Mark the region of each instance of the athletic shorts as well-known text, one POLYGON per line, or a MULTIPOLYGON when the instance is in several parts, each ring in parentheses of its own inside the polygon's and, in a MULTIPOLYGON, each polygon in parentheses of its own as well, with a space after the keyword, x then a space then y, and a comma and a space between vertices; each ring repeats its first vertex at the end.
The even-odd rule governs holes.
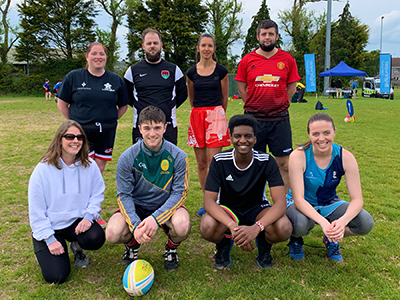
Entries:
POLYGON ((237 224, 241 225, 245 225, 249 226, 253 225, 256 221, 256 217, 258 216, 260 212, 267 208, 273 206, 268 202, 270 201, 263 201, 248 210, 243 212, 241 212, 232 208, 230 208, 224 205, 220 205, 233 219, 237 224))
POLYGON ((111 161, 112 157, 113 148, 116 134, 116 130, 118 123, 117 121, 108 122, 102 123, 99 122, 81 125, 87 137, 89 146, 89 156, 92 158, 97 158, 101 160, 107 161, 111 161))
MULTIPOLYGON (((167 127, 166 131, 163 136, 165 140, 166 140, 174 144, 175 145, 177 145, 177 127, 174 128, 172 124, 168 124, 167 127)), ((134 127, 132 131, 132 144, 134 144, 139 141, 142 140, 142 136, 140 132, 138 127, 134 127)))
MULTIPOLYGON (((148 210, 136 205, 135 206, 135 211, 138 216, 141 219, 139 220, 143 220, 151 215, 155 211, 153 210, 148 210)), ((164 231, 166 235, 169 235, 169 227, 168 227, 164 224, 160 225, 160 226, 164 231)), ((113 213, 121 213, 120 209, 118 209, 113 213)), ((183 208, 186 210, 188 209, 183 205, 179 206, 183 208)))
POLYGON ((256 136, 257 140, 256 144, 254 145, 254 149, 260 151, 267 152, 266 148, 268 144, 268 150, 276 157, 281 157, 290 155, 292 151, 292 135, 290 123, 289 119, 286 120, 272 121, 263 121, 257 120, 257 132, 256 136))
POLYGON ((220 106, 213 107, 195 107, 191 109, 190 120, 188 131, 187 145, 199 148, 210 148, 230 146, 230 138, 227 118, 224 109, 220 106))

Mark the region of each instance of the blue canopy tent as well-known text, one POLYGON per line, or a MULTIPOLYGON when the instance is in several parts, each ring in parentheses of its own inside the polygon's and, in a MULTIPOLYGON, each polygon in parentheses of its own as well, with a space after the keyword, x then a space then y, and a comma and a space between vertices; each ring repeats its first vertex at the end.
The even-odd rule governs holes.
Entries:
POLYGON ((362 76, 367 76, 366 72, 355 69, 350 67, 345 63, 342 60, 338 65, 331 69, 320 73, 319 74, 320 77, 333 76, 347 76, 351 77, 362 76))

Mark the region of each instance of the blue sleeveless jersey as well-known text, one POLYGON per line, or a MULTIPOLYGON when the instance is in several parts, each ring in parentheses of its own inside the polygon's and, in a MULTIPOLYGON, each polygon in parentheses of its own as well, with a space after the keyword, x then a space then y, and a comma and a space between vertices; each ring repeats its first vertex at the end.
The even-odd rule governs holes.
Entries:
MULTIPOLYGON (((304 187, 304 199, 313 206, 323 206, 329 204, 333 201, 338 199, 336 188, 339 185, 341 178, 344 174, 342 159, 342 147, 332 143, 333 148, 331 160, 327 168, 323 169, 319 168, 315 161, 312 149, 312 146, 304 150, 306 161, 306 169, 303 175, 304 187)), ((292 198, 291 189, 287 197, 289 202, 292 198)), ((289 206, 292 203, 288 203, 289 206)))

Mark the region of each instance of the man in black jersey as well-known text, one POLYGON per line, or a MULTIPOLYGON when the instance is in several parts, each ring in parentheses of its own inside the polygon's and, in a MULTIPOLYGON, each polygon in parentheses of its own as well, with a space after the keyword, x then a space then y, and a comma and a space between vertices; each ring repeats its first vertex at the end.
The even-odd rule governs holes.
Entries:
POLYGON ((145 58, 128 68, 124 76, 124 78, 130 97, 130 104, 134 110, 133 128, 132 135, 133 145, 142 137, 138 128, 138 114, 146 107, 152 105, 160 108, 166 114, 167 128, 163 138, 177 145, 177 131, 176 108, 180 106, 187 98, 187 90, 185 78, 179 67, 161 58, 162 43, 160 33, 156 30, 148 28, 142 32, 142 47, 145 53, 145 58))
POLYGON ((215 267, 219 269, 228 268, 231 264, 230 251, 234 243, 244 251, 251 251, 255 248, 253 242, 254 238, 258 249, 257 264, 262 268, 271 268, 273 264, 270 252, 272 243, 278 243, 286 240, 291 236, 292 228, 289 219, 285 216, 286 204, 284 184, 275 159, 270 155, 253 149, 256 139, 257 122, 252 115, 236 115, 229 120, 229 127, 233 148, 219 153, 214 156, 210 166, 205 188, 203 204, 207 213, 203 217, 200 224, 200 234, 207 240, 216 244, 215 267), (268 182, 270 195, 274 205, 263 199, 265 188, 268 182), (219 190, 220 194, 220 204, 216 204, 219 190))

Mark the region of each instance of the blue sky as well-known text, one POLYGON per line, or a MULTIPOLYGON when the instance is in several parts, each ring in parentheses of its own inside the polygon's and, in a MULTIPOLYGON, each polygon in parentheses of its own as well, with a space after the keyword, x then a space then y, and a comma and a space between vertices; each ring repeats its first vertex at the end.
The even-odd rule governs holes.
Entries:
MULTIPOLYGON (((370 38, 366 50, 370 51, 380 48, 381 24, 381 16, 384 16, 383 23, 382 48, 383 52, 387 53, 391 53, 393 57, 400 57, 400 0, 349 0, 351 14, 360 19, 362 23, 367 24, 370 28, 370 38)), ((261 4, 261 0, 242 0, 243 6, 243 12, 241 16, 243 19, 243 25, 242 29, 245 34, 250 26, 252 16, 256 14, 261 4)), ((293 3, 293 0, 267 0, 267 4, 270 9, 270 15, 279 25, 278 12, 281 10, 289 9, 293 3)), ((128 31, 126 27, 120 26, 118 32, 118 37, 122 47, 120 52, 123 58, 126 54, 126 41, 125 36, 128 31)), ((347 1, 333 1, 332 6, 332 20, 337 20, 347 1)), ((306 9, 313 10, 320 14, 327 9, 327 1, 323 2, 308 4, 306 9)), ((12 10, 10 14, 10 20, 15 26, 18 22, 18 17, 16 4, 22 0, 14 0, 12 10)), ((106 15, 97 18, 97 23, 101 29, 107 29, 111 21, 106 15)), ((234 45, 232 49, 233 54, 241 54, 241 49, 243 46, 243 40, 234 45)), ((291 41, 282 30, 282 35, 284 44, 291 41)))

